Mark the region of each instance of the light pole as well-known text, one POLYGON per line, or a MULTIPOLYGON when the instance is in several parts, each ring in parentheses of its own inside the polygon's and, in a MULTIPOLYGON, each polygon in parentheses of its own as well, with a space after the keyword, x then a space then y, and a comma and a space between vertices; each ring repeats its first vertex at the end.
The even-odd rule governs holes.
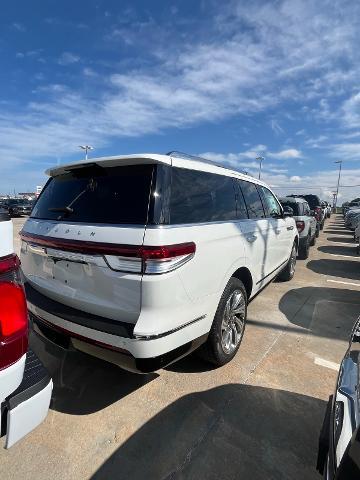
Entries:
POLYGON ((336 192, 332 192, 333 198, 333 211, 335 208, 335 202, 336 196, 336 192))
POLYGON ((334 209, 336 214, 336 211, 338 197, 339 187, 341 174, 342 166, 342 160, 338 160, 340 161, 336 161, 333 163, 339 164, 339 170, 337 186, 335 201, 334 209))
POLYGON ((255 159, 260 161, 259 170, 259 175, 258 177, 260 180, 261 176, 262 162, 266 159, 262 156, 257 156, 259 157, 255 157, 257 158, 255 159))
POLYGON ((79 148, 82 148, 80 149, 85 150, 85 160, 88 160, 88 151, 92 150, 95 148, 89 145, 80 145, 79 148))

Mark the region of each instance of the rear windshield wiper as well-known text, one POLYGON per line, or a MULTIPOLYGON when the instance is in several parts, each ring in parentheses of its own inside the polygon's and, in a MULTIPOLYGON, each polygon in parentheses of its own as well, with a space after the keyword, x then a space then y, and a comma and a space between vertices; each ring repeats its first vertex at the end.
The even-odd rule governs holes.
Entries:
POLYGON ((59 212, 69 213, 73 213, 74 211, 74 209, 68 206, 64 206, 66 207, 54 207, 48 208, 48 211, 59 212))
MULTIPOLYGON (((92 178, 90 178, 88 183, 85 189, 80 192, 67 206, 61 207, 51 207, 47 209, 50 211, 58 212, 62 212, 65 214, 69 214, 74 213, 74 209, 72 207, 73 204, 88 191, 94 191, 97 187, 97 182, 92 178)), ((62 219, 59 215, 58 220, 62 219)))

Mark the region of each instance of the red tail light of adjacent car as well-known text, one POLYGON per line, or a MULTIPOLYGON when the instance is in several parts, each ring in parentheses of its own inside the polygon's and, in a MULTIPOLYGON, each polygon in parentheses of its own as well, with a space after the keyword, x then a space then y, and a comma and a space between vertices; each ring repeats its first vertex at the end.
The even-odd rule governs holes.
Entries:
POLYGON ((0 369, 6 368, 17 361, 26 353, 28 346, 28 318, 25 294, 19 271, 20 262, 18 257, 14 254, 0 258, 0 369))
POLYGON ((296 226, 299 233, 300 233, 304 230, 305 226, 305 222, 303 221, 296 221, 296 226))

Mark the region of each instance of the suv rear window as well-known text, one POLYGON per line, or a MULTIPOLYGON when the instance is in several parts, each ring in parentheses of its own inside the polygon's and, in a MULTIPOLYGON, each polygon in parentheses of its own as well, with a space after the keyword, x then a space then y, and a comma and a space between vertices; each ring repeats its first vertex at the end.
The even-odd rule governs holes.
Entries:
POLYGON ((311 209, 314 210, 314 208, 321 205, 321 202, 318 196, 314 195, 303 195, 302 197, 307 201, 311 209))
POLYGON ((300 213, 299 205, 297 202, 293 202, 284 200, 281 199, 280 201, 283 207, 288 207, 292 208, 293 212, 294 215, 297 216, 304 214, 302 212, 300 213))
POLYGON ((32 212, 31 217, 36 218, 62 221, 96 223, 125 224, 135 224, 144 225, 147 221, 148 208, 151 183, 154 165, 135 165, 106 168, 95 165, 77 169, 50 179, 40 196, 32 212))

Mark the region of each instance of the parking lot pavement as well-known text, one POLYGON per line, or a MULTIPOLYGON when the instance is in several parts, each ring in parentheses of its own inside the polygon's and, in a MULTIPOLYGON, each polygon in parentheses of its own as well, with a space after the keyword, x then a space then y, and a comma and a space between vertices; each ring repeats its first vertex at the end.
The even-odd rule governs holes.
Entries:
MULTIPOLYGON (((36 337, 31 338, 32 346, 51 372, 55 381, 52 406, 46 421, 9 451, 0 450, 1 479, 119 479, 277 479, 320 479, 315 470, 318 437, 328 396, 333 392, 339 363, 344 355, 350 330, 360 312, 360 260, 350 233, 342 227, 342 216, 331 216, 307 261, 298 261, 295 277, 290 283, 272 283, 249 306, 247 327, 240 351, 230 364, 215 370, 198 359, 195 354, 155 374, 139 376, 125 372, 114 366, 77 352, 65 352, 54 346, 46 346, 36 337)), ((16 231, 20 228, 23 219, 15 219, 16 231)))

